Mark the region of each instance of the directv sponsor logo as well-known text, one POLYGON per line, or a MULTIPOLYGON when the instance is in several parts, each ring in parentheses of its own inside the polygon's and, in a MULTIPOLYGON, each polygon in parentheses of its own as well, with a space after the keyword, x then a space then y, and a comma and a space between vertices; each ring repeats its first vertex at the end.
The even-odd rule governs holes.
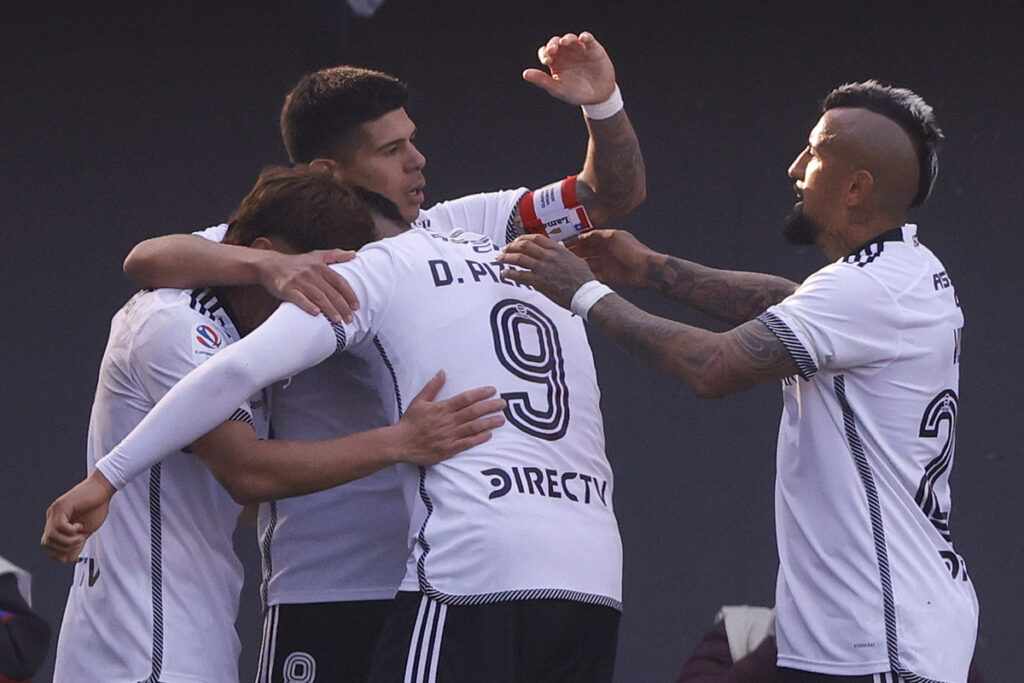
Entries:
POLYGON ((608 482, 591 475, 575 472, 559 472, 554 469, 543 469, 535 467, 512 467, 507 470, 503 468, 491 468, 480 472, 489 479, 489 483, 493 488, 488 495, 489 499, 500 498, 513 492, 528 495, 535 495, 555 499, 566 499, 572 502, 588 504, 598 501, 607 508, 607 488, 608 482))

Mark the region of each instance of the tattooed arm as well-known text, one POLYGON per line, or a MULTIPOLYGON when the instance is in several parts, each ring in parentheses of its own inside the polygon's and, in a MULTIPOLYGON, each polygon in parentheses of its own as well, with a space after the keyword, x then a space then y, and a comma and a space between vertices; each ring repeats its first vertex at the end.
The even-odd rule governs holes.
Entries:
POLYGON ((751 320, 770 306, 790 295, 798 285, 784 278, 767 274, 716 269, 653 251, 626 232, 615 230, 598 230, 581 235, 572 247, 573 252, 585 259, 596 277, 603 282, 653 289, 673 300, 696 309, 720 320, 735 325, 751 320))
MULTIPOLYGON (((751 320, 727 332, 717 333, 657 317, 643 311, 615 294, 609 294, 600 299, 589 311, 588 320, 628 351, 650 364, 665 370, 699 396, 713 398, 737 392, 762 383, 796 374, 798 367, 783 344, 759 321, 751 320)), ((586 263, 562 245, 540 235, 527 235, 514 241, 499 258, 501 262, 527 269, 502 271, 504 276, 531 286, 568 309, 573 295, 580 286, 595 278, 586 263)))
POLYGON ((642 202, 646 195, 645 180, 645 166, 640 149, 639 141, 624 110, 607 119, 597 120, 585 119, 590 134, 587 153, 583 169, 577 177, 577 194, 586 209, 592 221, 599 225, 606 225, 611 221, 626 214, 642 202))
POLYGON ((615 294, 603 298, 594 305, 588 316, 589 322, 602 331, 626 350, 649 364, 665 370, 700 397, 716 398, 741 391, 768 381, 781 379, 798 373, 796 363, 779 339, 760 321, 751 320, 725 333, 716 333, 657 317, 643 311, 615 294))
MULTIPOLYGON (((641 203, 646 195, 645 167, 636 133, 623 109, 608 118, 596 120, 585 117, 589 135, 588 148, 582 171, 577 176, 577 195, 586 208, 593 222, 603 225, 627 213, 641 203)), ((577 35, 572 33, 553 37, 538 50, 538 59, 548 69, 526 69, 523 74, 524 79, 540 87, 556 98, 576 105, 593 104, 605 101, 612 95, 616 85, 615 69, 602 44, 588 31, 577 35)))

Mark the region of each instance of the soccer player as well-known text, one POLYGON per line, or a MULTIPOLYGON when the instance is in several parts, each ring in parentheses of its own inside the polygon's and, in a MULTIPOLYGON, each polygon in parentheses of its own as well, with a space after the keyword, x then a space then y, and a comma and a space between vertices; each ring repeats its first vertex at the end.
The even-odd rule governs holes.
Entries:
MULTIPOLYGON (((237 681, 240 644, 234 626, 243 573, 232 547, 232 534, 243 503, 310 493, 368 474, 401 460, 427 465, 489 438, 489 430, 504 421, 500 415, 476 419, 504 407, 488 388, 431 404, 444 379, 432 377, 398 425, 322 442, 259 441, 256 436, 266 431, 261 390, 189 444, 187 451, 149 469, 148 475, 122 488, 112 503, 114 474, 98 469, 49 508, 43 544, 58 560, 78 561, 58 643, 55 676, 56 681, 237 681), (85 540, 108 513, 103 529, 85 540)), ((89 429, 89 468, 143 418, 161 396, 180 378, 263 321, 279 303, 260 287, 237 288, 141 291, 115 315, 102 365, 89 429)), ((319 247, 355 248, 376 237, 376 226, 362 201, 327 175, 298 168, 266 170, 233 216, 225 239, 230 243, 293 252, 319 247)), ((192 410, 206 411, 202 400, 192 410)))
MULTIPOLYGON (((259 527, 264 566, 264 598, 268 602, 259 680, 281 682, 287 661, 328 680, 363 680, 381 626, 405 572, 407 514, 396 469, 391 469, 323 493, 261 505, 259 527)), ((499 245, 524 231, 519 205, 526 188, 467 196, 422 210, 425 160, 414 144, 415 126, 406 111, 407 87, 392 75, 343 65, 313 73, 302 79, 288 96, 281 115, 282 134, 291 159, 327 169, 342 181, 361 185, 392 200, 406 221, 444 234, 462 229, 487 235, 499 245)), ((554 37, 538 50, 541 63, 551 72, 528 68, 523 77, 571 104, 582 104, 590 137, 587 157, 571 188, 593 219, 604 222, 626 213, 644 199, 645 175, 639 144, 622 106, 611 61, 602 45, 588 32, 554 37)), ((266 283, 272 291, 314 313, 321 310, 336 322, 350 313, 342 294, 352 295, 347 285, 317 257, 294 257, 300 265, 288 270, 277 255, 241 250, 184 234, 144 241, 128 258, 125 271, 148 286, 195 286, 212 283, 266 283)), ((391 423, 394 401, 380 401, 380 392, 393 391, 388 368, 380 358, 341 354, 272 388, 274 435, 281 438, 329 438, 391 423)), ((493 344, 488 341, 478 353, 492 354, 493 344)), ((216 240, 217 230, 205 234, 216 240)))
POLYGON ((314 366, 340 352, 383 359, 393 383, 386 395, 401 416, 408 396, 430 367, 445 367, 447 380, 443 395, 487 378, 498 386, 507 404, 507 424, 493 432, 492 440, 433 467, 402 467, 402 482, 410 510, 407 537, 412 549, 395 610, 385 630, 370 680, 512 681, 517 680, 611 681, 621 599, 621 546, 612 505, 613 483, 605 453, 596 374, 582 322, 530 288, 499 276, 493 257, 501 250, 488 236, 459 231, 448 235, 415 228, 363 248, 354 261, 331 266, 345 277, 362 303, 351 321, 332 324, 325 316, 311 317, 293 304, 283 304, 264 324, 184 378, 97 466, 120 486, 217 423, 240 396, 314 366), (202 396, 204 411, 191 409, 202 396))
POLYGON ((919 240, 916 226, 905 223, 908 210, 926 201, 937 172, 936 148, 941 136, 930 107, 913 92, 869 81, 838 87, 825 98, 821 117, 789 171, 800 199, 783 233, 793 243, 818 245, 832 262, 798 285, 773 276, 717 270, 652 252, 624 232, 597 232, 581 237, 578 250, 606 282, 648 286, 738 326, 719 334, 651 316, 615 295, 570 251, 542 237, 526 236, 510 246, 503 262, 532 270, 506 272, 505 277, 534 286, 581 315, 631 352, 664 369, 700 396, 719 397, 771 380, 783 380, 784 406, 777 448, 776 519, 780 564, 776 597, 779 664, 791 681, 965 681, 976 638, 978 601, 963 559, 954 549, 949 524, 951 499, 948 479, 953 462, 963 318, 952 282, 942 263, 919 240))

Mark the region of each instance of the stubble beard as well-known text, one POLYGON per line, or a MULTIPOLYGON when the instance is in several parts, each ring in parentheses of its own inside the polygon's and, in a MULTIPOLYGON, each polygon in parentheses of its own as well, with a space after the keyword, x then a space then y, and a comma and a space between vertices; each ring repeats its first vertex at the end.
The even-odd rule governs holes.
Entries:
POLYGON ((814 245, 823 231, 821 224, 806 215, 801 208, 797 208, 784 219, 782 233, 786 241, 790 244, 800 246, 814 245))

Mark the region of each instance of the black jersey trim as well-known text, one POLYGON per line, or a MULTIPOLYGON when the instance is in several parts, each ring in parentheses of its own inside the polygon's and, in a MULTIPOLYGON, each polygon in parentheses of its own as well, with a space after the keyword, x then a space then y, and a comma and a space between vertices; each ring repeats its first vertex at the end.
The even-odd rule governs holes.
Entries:
POLYGON ((260 588, 261 601, 265 616, 268 610, 269 583, 273 573, 272 543, 278 520, 276 501, 270 501, 268 505, 269 509, 268 525, 261 538, 260 546, 263 572, 260 588))
POLYGON ((864 267, 874 261, 881 256, 884 251, 885 242, 902 242, 904 238, 902 228, 895 228, 881 234, 854 250, 847 256, 843 260, 847 263, 854 264, 860 267, 864 267))
POLYGON ((219 325, 223 327, 229 327, 237 330, 237 326, 235 325, 231 316, 212 289, 204 287, 191 290, 190 295, 190 307, 219 325))
MULTIPOLYGON (((518 223, 515 219, 516 212, 514 207, 513 210, 510 214, 506 225, 505 238, 506 244, 510 243, 516 239, 519 236, 518 223)), ((518 206, 518 199, 517 202, 515 206, 518 206)))
POLYGON ((906 669, 900 662, 897 633, 896 614, 886 538, 879 499, 873 473, 865 455, 864 448, 857 429, 855 414, 848 401, 845 390, 845 376, 841 374, 834 378, 834 389, 842 411, 848 446, 864 489, 869 512, 882 592, 887 651, 890 668, 900 675, 901 679, 910 683, 942 683, 918 675, 906 669))
POLYGON ((336 341, 336 352, 340 353, 346 350, 347 344, 347 334, 342 323, 334 323, 332 326, 336 341))
POLYGON ((763 323, 783 344, 796 364, 800 375, 804 380, 809 380, 816 374, 818 369, 812 357, 789 326, 776 315, 767 311, 757 316, 757 320, 763 323))
POLYGON ((383 344, 378 336, 374 336, 373 343, 388 371, 393 383, 398 417, 401 418, 404 414, 404 407, 398 379, 392 363, 383 344))
POLYGON ((251 413, 243 408, 240 407, 234 411, 234 413, 229 417, 227 421, 240 421, 254 427, 254 421, 251 413))
POLYGON ((162 670, 164 642, 162 579, 162 526, 161 503, 161 462, 150 467, 149 498, 149 509, 151 540, 150 544, 151 580, 151 595, 153 618, 151 662, 152 666, 150 675, 138 683, 158 683, 162 670))
POLYGON ((607 607, 622 612, 622 602, 605 596, 566 589, 547 588, 525 589, 478 594, 460 595, 445 593, 434 588, 425 578, 421 576, 421 589, 423 593, 438 602, 453 606, 467 606, 519 600, 546 599, 564 600, 607 607))
POLYGON ((513 242, 521 233, 520 229, 521 221, 516 220, 518 204, 529 191, 523 191, 517 198, 508 217, 505 234, 505 240, 506 244, 513 242))

